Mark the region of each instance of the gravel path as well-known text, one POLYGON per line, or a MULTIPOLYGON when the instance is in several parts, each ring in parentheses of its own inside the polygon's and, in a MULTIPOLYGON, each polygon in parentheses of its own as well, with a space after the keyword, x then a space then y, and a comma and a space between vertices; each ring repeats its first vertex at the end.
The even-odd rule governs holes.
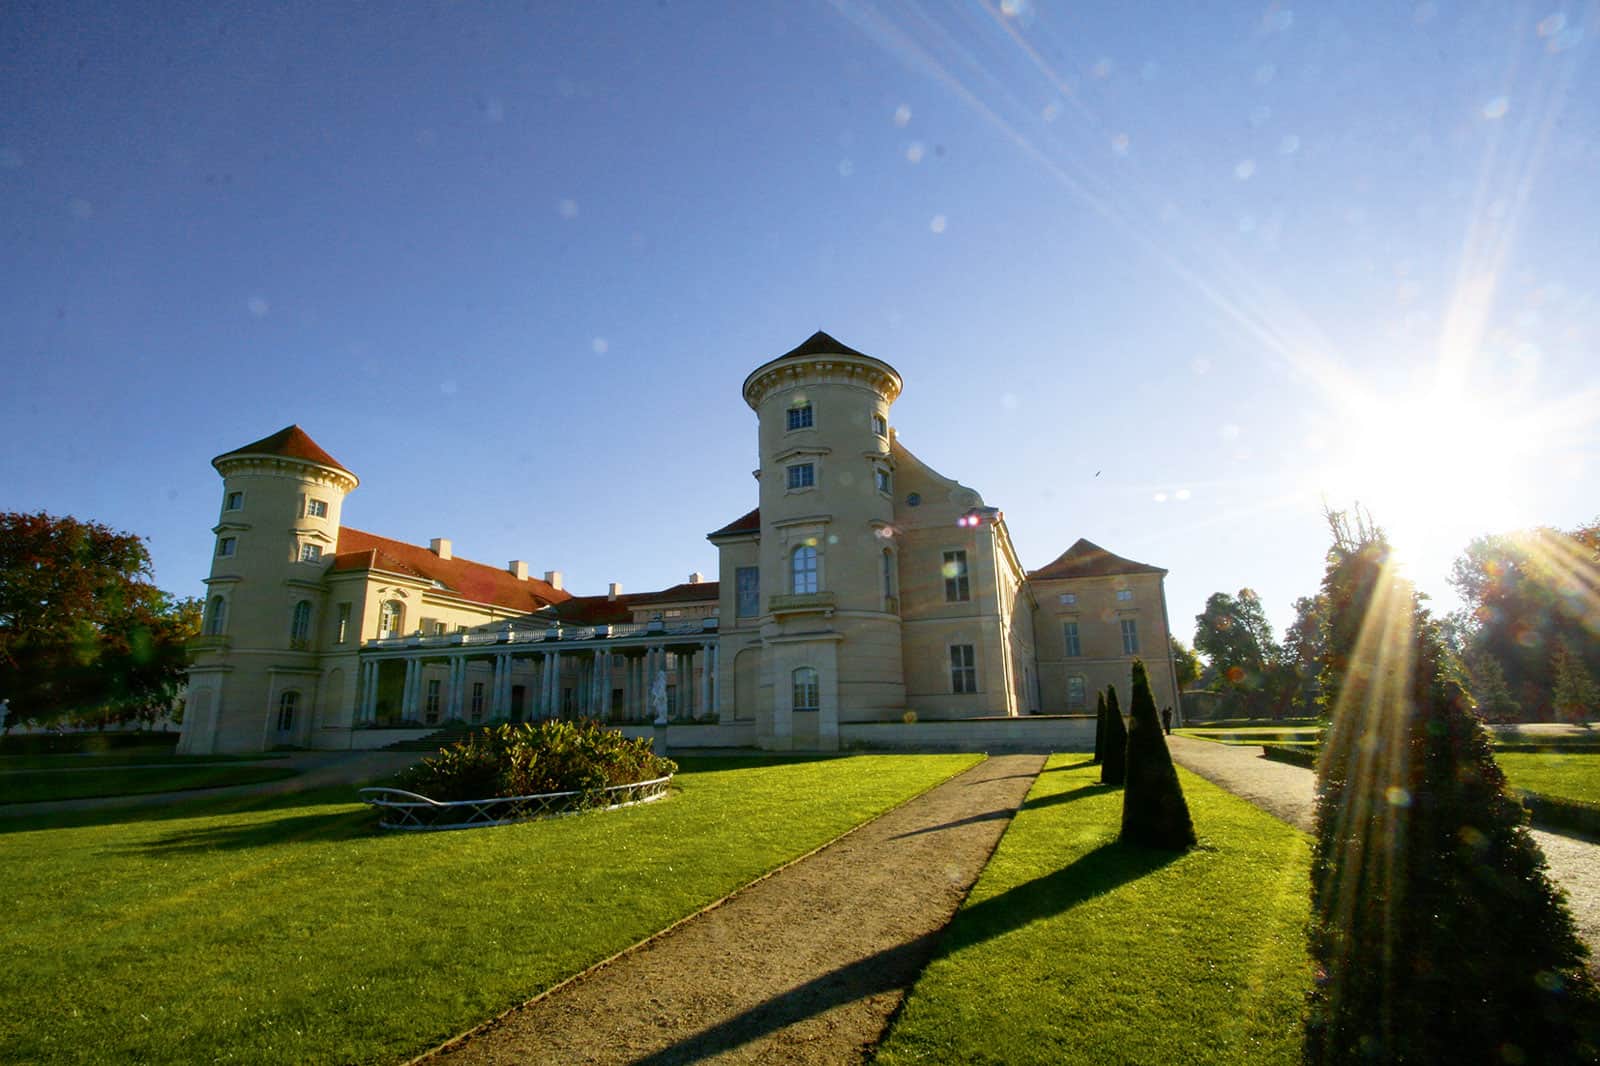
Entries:
MULTIPOLYGON (((1312 770, 1265 759, 1257 746, 1233 746, 1171 734, 1167 742, 1176 762, 1246 799, 1284 821, 1309 832, 1314 828, 1315 776, 1312 770)), ((1580 935, 1591 948, 1590 968, 1600 975, 1600 844, 1536 829, 1531 832, 1544 852, 1552 877, 1565 891, 1580 935)))
POLYGON ((661 935, 530 1002, 425 1059, 442 1066, 476 1063, 639 1063, 724 1062, 846 1063, 862 1061, 933 951, 946 924, 978 876, 1042 766, 1042 755, 995 756, 661 935))

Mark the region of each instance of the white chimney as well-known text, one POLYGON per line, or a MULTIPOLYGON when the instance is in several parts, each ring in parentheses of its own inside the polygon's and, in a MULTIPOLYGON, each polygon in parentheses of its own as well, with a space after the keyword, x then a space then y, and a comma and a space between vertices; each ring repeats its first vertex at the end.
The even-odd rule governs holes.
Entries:
POLYGON ((507 570, 519 580, 528 580, 528 566, 527 562, 520 560, 512 560, 507 565, 507 570))
POLYGON ((430 548, 441 560, 450 560, 452 557, 452 545, 450 540, 445 538, 435 538, 430 541, 430 548))
POLYGON ((697 571, 691 573, 689 576, 689 583, 694 584, 698 584, 703 583, 705 579, 703 574, 697 571))
POLYGON ((563 589, 563 577, 562 572, 555 570, 545 572, 544 577, 545 582, 558 591, 563 589))
POLYGON ((613 582, 609 584, 608 600, 615 601, 619 597, 622 592, 622 587, 620 583, 613 582))

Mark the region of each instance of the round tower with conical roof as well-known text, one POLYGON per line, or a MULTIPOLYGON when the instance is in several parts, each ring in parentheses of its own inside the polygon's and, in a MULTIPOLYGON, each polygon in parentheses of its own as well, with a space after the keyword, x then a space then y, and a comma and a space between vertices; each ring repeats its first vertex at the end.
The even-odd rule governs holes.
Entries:
POLYGON ((743 397, 759 418, 760 578, 763 603, 761 686, 768 691, 757 723, 760 743, 776 748, 836 749, 839 722, 898 720, 906 708, 893 515, 893 477, 889 412, 903 385, 895 368, 819 332, 798 347, 758 367, 743 383, 743 397))
POLYGON ((224 483, 200 637, 195 642, 180 752, 199 753, 260 750, 280 745, 307 745, 318 680, 318 638, 322 626, 338 623, 325 617, 324 573, 336 550, 343 498, 358 485, 359 479, 295 425, 212 459, 224 483))

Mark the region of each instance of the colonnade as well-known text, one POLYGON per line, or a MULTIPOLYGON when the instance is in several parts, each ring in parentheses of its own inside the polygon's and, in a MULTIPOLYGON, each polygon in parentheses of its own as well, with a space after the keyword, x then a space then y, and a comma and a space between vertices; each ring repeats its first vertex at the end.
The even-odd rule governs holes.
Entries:
POLYGON ((481 720, 588 717, 604 721, 641 721, 655 717, 649 695, 656 678, 665 676, 675 718, 702 718, 716 712, 720 699, 718 642, 711 639, 691 642, 585 645, 566 648, 464 648, 458 651, 433 648, 380 653, 363 659, 355 725, 376 725, 385 680, 393 680, 385 666, 400 664, 404 670, 398 691, 398 706, 386 707, 386 717, 421 723, 431 711, 440 720, 473 720, 471 687, 485 684, 481 720), (428 681, 441 682, 436 709, 426 694, 428 681), (488 680, 468 668, 471 661, 489 662, 488 680), (426 666, 444 663, 444 677, 425 677, 426 666), (518 707, 513 690, 520 685, 525 691, 524 702, 518 707))

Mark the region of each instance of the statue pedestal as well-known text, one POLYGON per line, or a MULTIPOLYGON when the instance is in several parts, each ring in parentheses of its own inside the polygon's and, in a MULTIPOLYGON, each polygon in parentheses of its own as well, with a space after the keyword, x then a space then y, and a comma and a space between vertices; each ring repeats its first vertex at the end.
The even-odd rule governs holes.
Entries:
POLYGON ((665 723, 655 722, 653 726, 652 741, 652 750, 655 755, 662 757, 667 757, 667 727, 665 723))

